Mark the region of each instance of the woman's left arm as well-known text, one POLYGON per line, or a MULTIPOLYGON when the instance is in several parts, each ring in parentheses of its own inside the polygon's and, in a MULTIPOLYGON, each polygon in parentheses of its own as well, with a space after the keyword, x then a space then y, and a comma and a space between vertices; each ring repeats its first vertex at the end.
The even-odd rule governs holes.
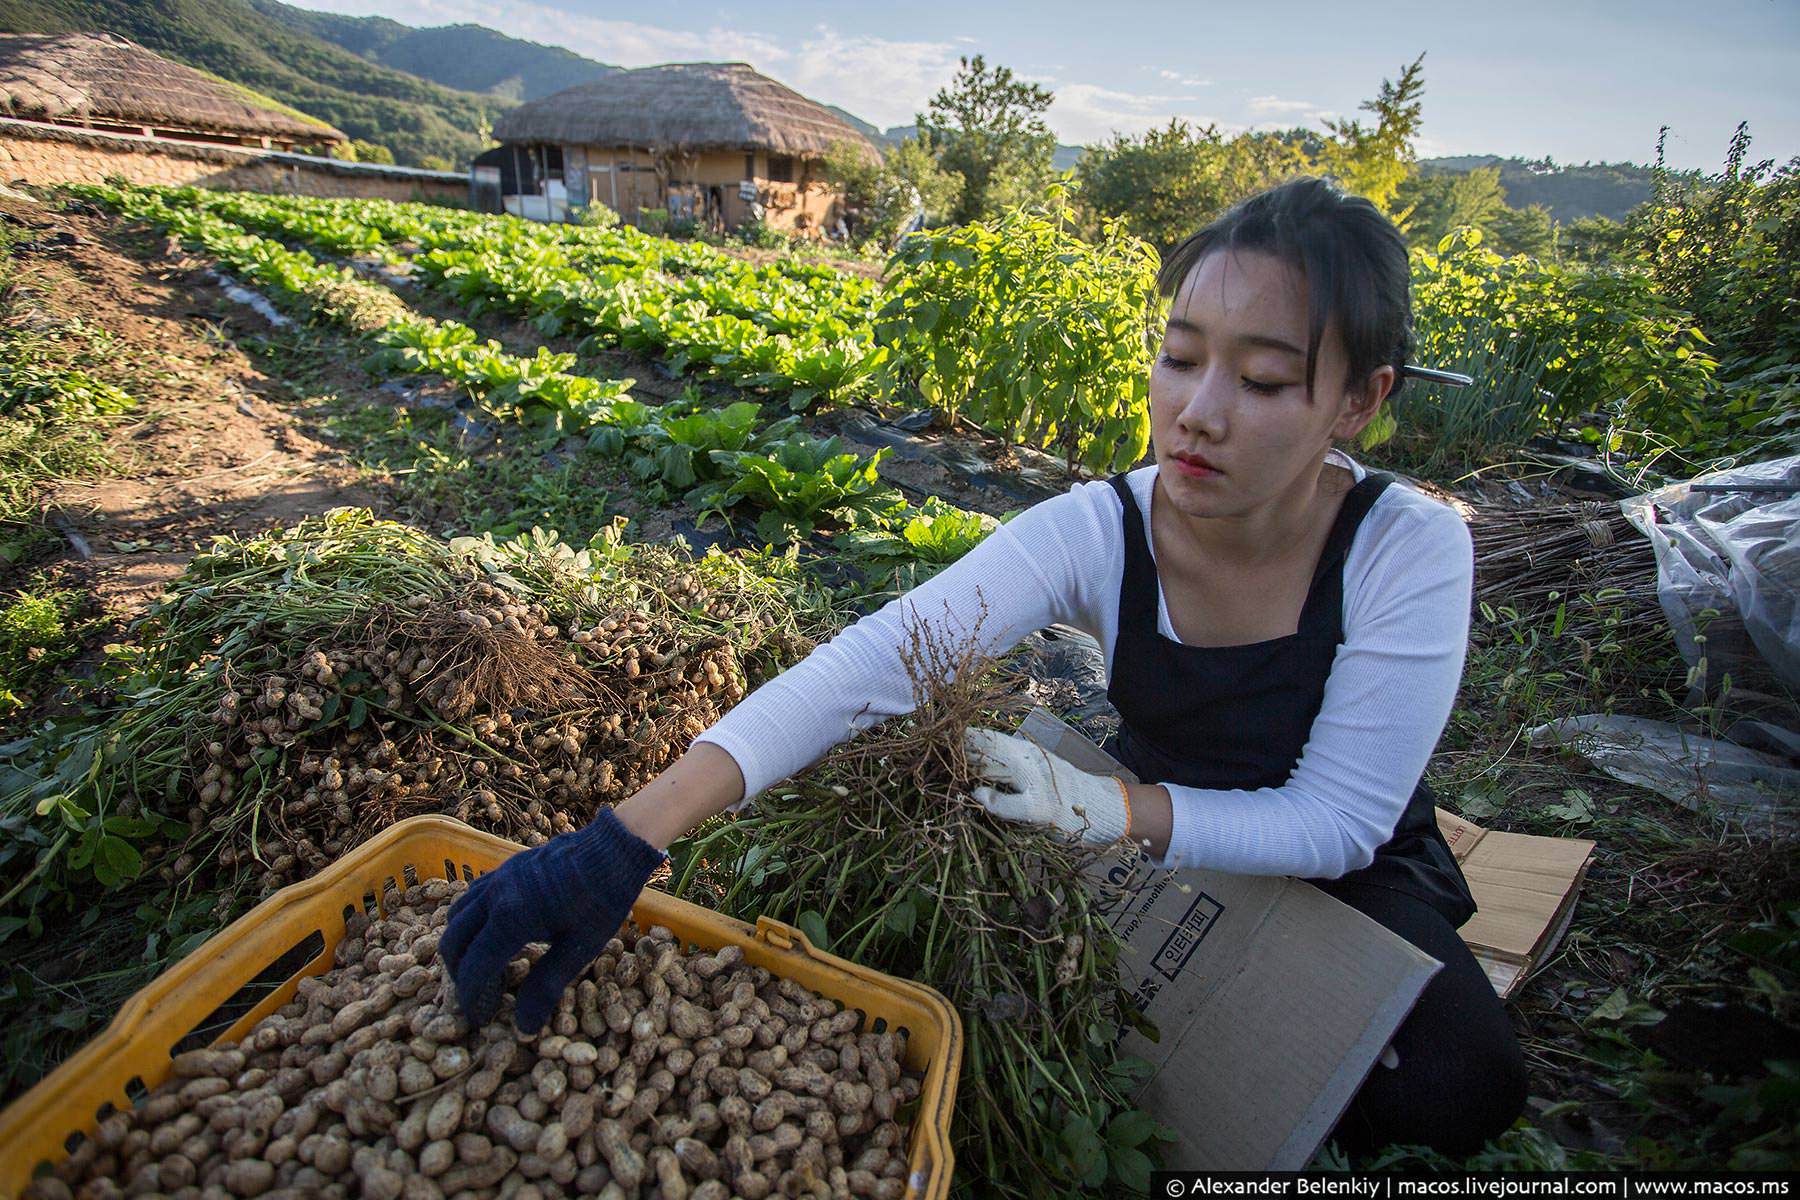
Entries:
POLYGON ((1254 790, 1217 790, 1157 785, 1169 797, 1166 855, 1156 858, 1162 836, 1160 796, 1134 797, 1133 809, 1147 808, 1144 821, 1133 820, 1133 840, 1151 840, 1150 854, 1162 868, 1200 867, 1244 874, 1288 874, 1306 878, 1334 878, 1367 865, 1393 831, 1430 759, 1454 703, 1467 649, 1473 570, 1472 544, 1467 527, 1448 507, 1410 501, 1389 512, 1373 511, 1366 520, 1387 519, 1365 556, 1353 553, 1345 575, 1345 635, 1327 680, 1322 705, 1296 767, 1284 786, 1254 790))

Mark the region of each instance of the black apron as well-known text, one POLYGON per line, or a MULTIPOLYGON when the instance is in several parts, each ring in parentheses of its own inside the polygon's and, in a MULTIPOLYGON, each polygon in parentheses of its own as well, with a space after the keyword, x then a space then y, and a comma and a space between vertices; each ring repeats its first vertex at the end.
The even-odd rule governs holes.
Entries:
MULTIPOLYGON (((1315 571, 1295 635, 1239 646, 1193 647, 1163 636, 1158 627, 1158 579, 1140 511, 1123 473, 1110 480, 1124 505, 1125 560, 1108 698, 1121 715, 1121 727, 1106 749, 1145 781, 1211 789, 1254 789, 1283 787, 1297 764, 1323 700, 1326 682, 1343 637, 1343 567, 1354 533, 1392 477, 1370 473, 1346 494, 1315 571)), ((1430 904, 1458 928, 1477 910, 1465 879, 1436 825, 1434 796, 1421 781, 1413 793, 1390 838, 1379 847, 1371 864, 1333 880, 1306 880, 1330 894, 1339 884, 1373 884, 1412 895, 1430 904)))

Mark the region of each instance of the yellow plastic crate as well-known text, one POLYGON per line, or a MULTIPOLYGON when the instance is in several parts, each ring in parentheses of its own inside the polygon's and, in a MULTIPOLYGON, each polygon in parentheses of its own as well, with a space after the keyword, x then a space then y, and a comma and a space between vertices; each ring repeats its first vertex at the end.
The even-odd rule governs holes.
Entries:
MULTIPOLYGON (((495 867, 522 847, 449 818, 423 815, 393 825, 310 880, 280 890, 134 995, 100 1035, 0 1114, 0 1200, 13 1200, 41 1163, 59 1161, 96 1129, 103 1112, 129 1108, 136 1096, 168 1079, 175 1047, 244 987, 317 934, 324 948, 224 1029, 214 1041, 235 1041, 292 998, 300 978, 328 971, 350 913, 376 906, 385 890, 435 878, 467 879, 495 867)), ((763 917, 750 926, 653 889, 645 889, 631 913, 640 926, 663 925, 686 943, 710 950, 735 943, 749 961, 865 1014, 865 1022, 908 1031, 905 1067, 925 1074, 909 1153, 908 1200, 939 1200, 948 1194, 953 1165, 948 1136, 963 1048, 960 1016, 943 996, 931 988, 880 973, 818 950, 794 927, 763 917)))

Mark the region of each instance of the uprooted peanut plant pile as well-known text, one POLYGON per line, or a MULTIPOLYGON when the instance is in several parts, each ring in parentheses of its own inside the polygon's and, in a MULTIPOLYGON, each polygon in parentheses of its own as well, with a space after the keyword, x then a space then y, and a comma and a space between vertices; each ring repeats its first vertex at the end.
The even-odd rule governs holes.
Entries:
MULTIPOLYGON (((103 722, 44 741, 57 749, 10 818, 43 848, 9 895, 36 919, 93 894, 116 851, 85 839, 114 839, 142 859, 142 874, 176 896, 193 894, 218 921, 268 889, 306 877, 397 819, 438 811, 530 844, 587 821, 599 807, 629 795, 675 759, 691 739, 750 687, 805 651, 825 612, 780 560, 623 544, 613 534, 579 551, 542 536, 497 546, 489 538, 448 542, 344 509, 280 533, 221 543, 199 557, 147 619, 141 650, 121 654, 103 722)), ((1156 1141, 1169 1133, 1128 1101, 1145 1065, 1116 1051, 1119 1032, 1135 1018, 1120 982, 1118 944, 1084 878, 1094 855, 1047 832, 998 824, 972 798, 962 732, 972 723, 1005 723, 1021 706, 1024 684, 972 649, 919 625, 906 654, 917 710, 859 735, 744 817, 718 820, 676 846, 673 885, 705 905, 752 919, 761 912, 793 921, 820 947, 942 990, 964 1015, 969 1047, 950 1137, 969 1186, 987 1195, 1108 1194, 1143 1187, 1156 1141)), ((731 1163, 732 1176, 764 1174, 772 1185, 789 1171, 829 1172, 903 1143, 876 1140, 841 1162, 790 1144, 766 1090, 729 1053, 766 1051, 789 1092, 800 1088, 787 1116, 810 1135, 824 1134, 821 1097, 841 1119, 848 1092, 809 1070, 797 1029, 775 1027, 755 1047, 730 1045, 718 1068, 738 1072, 751 1126, 752 1167, 772 1153, 797 1155, 770 1174, 731 1163)), ((411 1136, 385 1074, 355 1077, 354 1093, 394 1107, 394 1142, 331 1169, 296 1158, 233 1168, 248 1187, 281 1180, 284 1161, 335 1176, 347 1168, 377 1194, 411 1136)), ((597 980, 607 1027, 637 1030, 659 1010, 656 996, 607 993, 605 956, 597 980)), ((386 1009, 420 978, 331 992, 331 1008, 386 1009)), ((610 1076, 600 1094, 674 1094, 638 1061, 634 1077, 610 1076)), ((556 1176, 536 1169, 555 1154, 499 1137, 541 1191, 556 1176)), ((431 1164, 497 1183, 508 1171, 432 1150, 431 1164)), ((169 1179, 185 1179, 221 1151, 234 1163, 245 1156, 202 1140, 169 1179)), ((524 1095, 497 1102, 542 1125, 545 1114, 524 1095)), ((713 1084, 719 1119, 737 1108, 726 1076, 713 1084)), ((876 1190, 892 1192, 889 1160, 869 1157, 876 1190)), ((567 1011, 556 1026, 593 1024, 585 1008, 567 1011)), ((757 1195, 757 1182, 732 1179, 735 1195, 757 1195)), ((632 1173, 608 1158, 624 1196, 632 1173)), ((653 1169, 657 1140, 633 1150, 653 1169)), ((587 984, 570 991, 564 1004, 587 1004, 587 984)), ((668 1076, 687 1078, 664 1047, 668 1076)), ((809 1194, 791 1175, 781 1194, 809 1194)))
POLYGON ((148 870, 179 889, 218 893, 221 916, 238 893, 260 894, 309 875, 392 822, 420 813, 445 813, 529 845, 578 826, 653 778, 748 688, 806 650, 816 618, 796 611, 777 579, 723 553, 696 558, 668 546, 623 546, 614 530, 579 552, 545 536, 500 546, 482 538, 442 542, 411 528, 346 509, 261 538, 222 541, 200 556, 145 621, 137 650, 120 652, 106 719, 47 738, 37 778, 11 794, 8 817, 23 836, 0 853, 12 880, 5 895, 41 921, 41 909, 148 870))

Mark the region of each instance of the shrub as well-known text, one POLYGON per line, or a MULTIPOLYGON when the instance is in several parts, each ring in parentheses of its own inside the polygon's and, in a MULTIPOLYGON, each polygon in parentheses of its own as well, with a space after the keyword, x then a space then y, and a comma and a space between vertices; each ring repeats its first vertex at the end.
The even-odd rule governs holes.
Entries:
POLYGON ((1573 270, 1526 257, 1503 258, 1484 247, 1479 230, 1461 229, 1443 238, 1434 250, 1413 252, 1413 290, 1420 338, 1413 358, 1427 366, 1477 353, 1490 362, 1520 362, 1518 346, 1530 345, 1532 360, 1542 360, 1541 386, 1552 394, 1544 403, 1541 419, 1559 427, 1597 413, 1674 437, 1690 437, 1702 423, 1702 406, 1715 363, 1691 315, 1668 301, 1642 269, 1628 266, 1573 270))
POLYGON ((876 317, 876 337, 893 348, 896 379, 916 386, 927 402, 953 418, 962 415, 1011 439, 1050 448, 1096 472, 1120 470, 1139 460, 1149 442, 1147 317, 1155 310, 1156 253, 1114 219, 1104 223, 1099 240, 1089 243, 1068 231, 1061 184, 1049 189, 1047 206, 1017 209, 998 221, 918 233, 905 239, 890 261, 888 299, 876 317))
POLYGON ((616 211, 597 201, 590 201, 574 210, 577 214, 575 223, 590 228, 608 229, 618 226, 621 219, 616 211))
POLYGON ((1689 416, 1692 435, 1710 453, 1729 453, 1771 449, 1765 438, 1777 437, 1789 447, 1800 446, 1793 413, 1800 394, 1800 306, 1795 285, 1795 264, 1800 261, 1800 157, 1777 169, 1772 160, 1746 165, 1751 140, 1747 125, 1737 127, 1720 173, 1696 178, 1664 169, 1660 141, 1651 199, 1635 221, 1650 278, 1671 303, 1690 311, 1710 340, 1719 366, 1710 392, 1689 416))
POLYGON ((785 233, 761 219, 755 219, 739 225, 735 231, 736 239, 748 246, 765 249, 780 249, 788 247, 789 239, 785 233))

